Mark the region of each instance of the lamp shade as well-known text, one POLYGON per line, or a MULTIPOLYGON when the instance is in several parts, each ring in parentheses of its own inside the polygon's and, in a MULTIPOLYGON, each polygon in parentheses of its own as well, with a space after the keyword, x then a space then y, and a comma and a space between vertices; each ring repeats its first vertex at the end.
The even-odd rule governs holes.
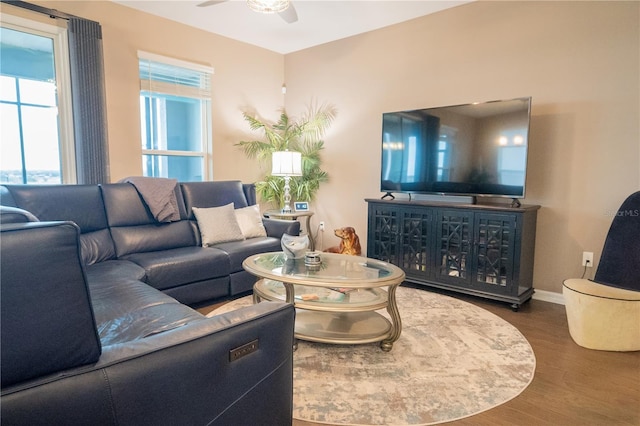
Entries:
POLYGON ((300 152, 288 151, 277 151, 272 153, 272 176, 302 176, 302 161, 300 152))

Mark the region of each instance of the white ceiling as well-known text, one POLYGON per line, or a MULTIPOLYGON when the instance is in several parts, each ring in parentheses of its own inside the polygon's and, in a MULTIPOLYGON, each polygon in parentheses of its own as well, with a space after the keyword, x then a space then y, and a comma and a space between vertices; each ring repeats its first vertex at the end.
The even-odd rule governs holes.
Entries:
POLYGON ((335 0, 292 0, 298 16, 298 22, 287 24, 278 14, 266 15, 251 11, 244 0, 232 0, 206 7, 197 7, 206 0, 112 0, 117 3, 207 31, 271 50, 279 53, 285 54, 402 22, 469 2, 474 0, 388 0, 384 1, 356 0, 349 1, 335 0))

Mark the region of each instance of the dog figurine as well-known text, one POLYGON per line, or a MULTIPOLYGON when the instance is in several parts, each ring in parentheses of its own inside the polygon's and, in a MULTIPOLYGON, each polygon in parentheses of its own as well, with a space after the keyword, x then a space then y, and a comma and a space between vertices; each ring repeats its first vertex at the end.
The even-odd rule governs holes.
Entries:
POLYGON ((358 235, 356 233, 354 227, 345 227, 343 228, 335 229, 334 234, 341 239, 340 244, 337 246, 331 247, 323 251, 333 253, 337 253, 351 255, 361 255, 361 248, 358 235))

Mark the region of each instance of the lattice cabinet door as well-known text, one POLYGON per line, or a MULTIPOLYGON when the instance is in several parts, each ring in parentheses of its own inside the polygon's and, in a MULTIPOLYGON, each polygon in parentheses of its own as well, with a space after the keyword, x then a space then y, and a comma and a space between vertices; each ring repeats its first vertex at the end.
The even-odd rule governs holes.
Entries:
POLYGON ((458 210, 446 210, 442 209, 437 211, 436 228, 437 249, 434 273, 437 281, 458 285, 462 287, 469 287, 471 281, 472 253, 473 247, 472 242, 473 234, 472 230, 474 214, 468 211, 458 210))
POLYGON ((369 203, 367 249, 367 257, 384 261, 396 265, 400 265, 399 233, 400 227, 399 218, 400 210, 393 206, 383 205, 375 203, 369 203))
POLYGON ((472 285, 474 289, 491 292, 493 294, 502 294, 509 295, 513 293, 514 255, 514 248, 516 244, 516 219, 515 215, 487 214, 476 214, 474 238, 477 253, 474 257, 474 275, 472 281, 472 285))
POLYGON ((426 208, 414 208, 412 209, 404 209, 400 211, 401 226, 402 226, 400 235, 401 247, 401 257, 399 266, 404 270, 407 277, 413 277, 423 279, 429 278, 433 269, 432 253, 433 215, 433 210, 426 208))

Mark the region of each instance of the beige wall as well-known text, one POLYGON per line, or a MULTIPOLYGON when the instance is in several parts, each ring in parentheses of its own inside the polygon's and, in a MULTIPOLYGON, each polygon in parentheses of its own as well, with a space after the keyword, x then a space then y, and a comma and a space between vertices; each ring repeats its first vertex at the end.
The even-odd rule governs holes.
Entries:
MULTIPOLYGON (((311 99, 333 103, 339 110, 339 117, 326 138, 325 166, 332 180, 322 187, 314 207, 313 227, 322 219, 330 229, 347 225, 355 226, 366 248, 367 208, 364 198, 379 198, 381 112, 525 96, 533 96, 529 167, 525 204, 541 204, 538 222, 534 287, 560 293, 562 279, 582 275, 581 251, 594 251, 597 264, 612 213, 627 195, 640 187, 639 6, 638 2, 482 2, 469 4, 394 26, 284 56, 104 1, 37 1, 43 5, 100 22, 103 29, 112 180, 141 173, 138 106, 137 49, 210 65, 215 68, 213 110, 214 179, 253 181, 262 176, 255 163, 246 159, 232 144, 248 136, 240 111, 249 106, 266 118, 275 119, 283 101, 292 116, 302 111, 311 99), (285 75, 288 91, 285 101, 279 91, 285 75)), ((339 242, 327 231, 321 244, 326 248, 339 242)))
POLYGON ((247 160, 241 151, 232 144, 248 137, 248 127, 242 118, 241 112, 250 105, 260 113, 270 118, 277 118, 277 110, 283 103, 281 88, 284 71, 284 57, 279 54, 137 11, 108 1, 38 1, 37 4, 100 22, 103 33, 103 40, 111 180, 115 181, 128 176, 141 174, 141 159, 138 64, 137 51, 141 50, 214 67, 215 71, 212 81, 213 95, 212 106, 213 114, 212 119, 214 152, 213 161, 213 178, 217 180, 228 179, 238 179, 249 182, 254 181, 261 176, 254 162, 247 160))
MULTIPOLYGON (((563 279, 582 275, 581 251, 593 251, 597 263, 613 213, 627 195, 640 188, 639 6, 637 2, 483 2, 469 4, 384 29, 286 55, 287 110, 296 111, 313 97, 336 104, 339 116, 327 137, 324 158, 332 181, 322 187, 315 208, 314 222, 325 220, 329 229, 352 224, 362 238, 367 232, 367 206, 363 199, 380 197, 379 186, 381 119, 382 112, 526 96, 533 97, 526 204, 540 204, 535 257, 534 288, 560 293, 563 279)), ((338 243, 327 232, 324 247, 338 243)))

